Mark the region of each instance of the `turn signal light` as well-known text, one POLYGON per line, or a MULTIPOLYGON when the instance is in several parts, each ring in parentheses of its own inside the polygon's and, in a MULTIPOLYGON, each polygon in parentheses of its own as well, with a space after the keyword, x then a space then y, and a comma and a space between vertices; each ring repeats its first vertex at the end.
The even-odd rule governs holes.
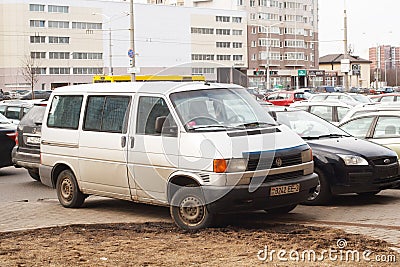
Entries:
POLYGON ((213 164, 213 169, 215 173, 224 173, 226 171, 227 167, 227 163, 225 159, 214 159, 213 164))

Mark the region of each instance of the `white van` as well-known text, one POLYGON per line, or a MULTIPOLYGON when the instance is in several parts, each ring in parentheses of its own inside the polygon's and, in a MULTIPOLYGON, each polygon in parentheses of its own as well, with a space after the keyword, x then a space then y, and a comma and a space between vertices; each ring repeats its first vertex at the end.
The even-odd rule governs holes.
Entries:
POLYGON ((313 172, 312 152, 309 146, 296 134, 283 125, 278 125, 244 88, 231 84, 149 82, 145 83, 105 83, 70 86, 55 89, 48 104, 42 127, 40 176, 43 183, 56 189, 59 201, 63 206, 72 208, 81 206, 88 195, 96 195, 152 204, 170 206, 171 217, 179 227, 186 229, 197 229, 211 226, 217 213, 233 212, 262 209, 269 212, 282 213, 288 212, 308 198, 317 185, 317 176, 313 172))

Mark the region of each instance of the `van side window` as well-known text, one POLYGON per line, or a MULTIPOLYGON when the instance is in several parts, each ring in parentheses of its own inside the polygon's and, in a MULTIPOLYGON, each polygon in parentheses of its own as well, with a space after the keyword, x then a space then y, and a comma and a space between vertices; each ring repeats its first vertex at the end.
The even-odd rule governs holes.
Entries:
POLYGON ((177 127, 175 122, 171 115, 168 107, 164 99, 159 97, 155 97, 141 96, 139 99, 137 120, 136 131, 137 134, 154 135, 161 135, 156 130, 156 122, 157 118, 164 117, 165 119, 163 126, 162 134, 167 135, 176 136, 177 127))
POLYGON ((83 130, 108 132, 121 133, 126 132, 127 116, 127 111, 129 110, 130 98, 129 96, 90 96, 88 98, 86 111, 85 116, 83 130))
POLYGON ((54 96, 50 109, 47 124, 48 127, 57 128, 78 129, 80 113, 83 97, 84 96, 54 96))

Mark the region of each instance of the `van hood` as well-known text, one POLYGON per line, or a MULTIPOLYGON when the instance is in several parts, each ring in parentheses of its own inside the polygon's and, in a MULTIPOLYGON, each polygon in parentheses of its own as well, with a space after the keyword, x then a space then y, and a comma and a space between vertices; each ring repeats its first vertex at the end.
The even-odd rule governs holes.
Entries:
POLYGON ((241 130, 237 131, 229 131, 194 133, 186 133, 181 135, 181 145, 180 150, 183 156, 200 157, 211 158, 242 158, 249 154, 258 153, 280 151, 285 149, 296 148, 304 145, 308 147, 304 140, 300 138, 297 134, 284 125, 279 125, 266 128, 241 130))
POLYGON ((306 141, 313 150, 314 153, 322 152, 326 153, 339 154, 349 154, 362 156, 365 158, 376 158, 388 156, 396 156, 395 152, 387 148, 377 144, 364 140, 352 137, 343 137, 339 138, 328 138, 306 141))

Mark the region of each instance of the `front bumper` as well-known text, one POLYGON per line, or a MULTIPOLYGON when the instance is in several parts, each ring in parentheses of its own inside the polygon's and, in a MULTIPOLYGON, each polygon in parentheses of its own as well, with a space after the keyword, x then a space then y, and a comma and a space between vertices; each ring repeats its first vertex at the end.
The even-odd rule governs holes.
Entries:
POLYGON ((314 190, 318 183, 318 176, 314 173, 289 180, 277 180, 263 183, 253 189, 249 185, 227 186, 223 187, 207 186, 202 187, 206 203, 210 212, 214 213, 237 212, 251 210, 269 209, 282 207, 300 203, 306 201, 310 195, 314 190), (294 184, 300 184, 300 192, 276 196, 270 196, 271 187, 287 185, 291 185, 294 184))

